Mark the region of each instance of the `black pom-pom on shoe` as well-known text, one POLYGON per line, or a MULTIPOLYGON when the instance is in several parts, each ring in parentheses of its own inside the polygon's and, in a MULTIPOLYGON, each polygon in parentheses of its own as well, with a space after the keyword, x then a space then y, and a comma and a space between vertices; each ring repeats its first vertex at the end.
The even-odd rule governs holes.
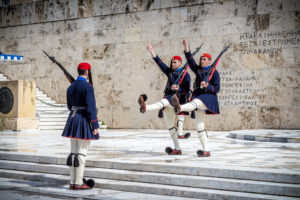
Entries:
POLYGON ((188 132, 188 133, 185 134, 184 137, 185 138, 187 139, 188 138, 192 135, 188 132))
POLYGON ((83 183, 85 184, 91 188, 93 188, 95 184, 95 181, 92 179, 88 179, 88 180, 85 178, 83 178, 83 183))
POLYGON ((95 184, 95 181, 92 179, 88 179, 86 183, 89 187, 93 188, 95 184))
POLYGON ((166 147, 165 151, 168 155, 169 154, 174 150, 170 147, 166 147))
POLYGON ((147 100, 147 95, 145 94, 141 94, 143 95, 139 95, 143 97, 145 103, 147 100))

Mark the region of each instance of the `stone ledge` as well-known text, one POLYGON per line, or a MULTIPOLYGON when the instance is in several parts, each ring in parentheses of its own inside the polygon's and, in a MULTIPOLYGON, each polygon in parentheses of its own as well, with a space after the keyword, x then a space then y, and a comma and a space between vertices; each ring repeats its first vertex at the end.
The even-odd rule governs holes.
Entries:
POLYGON ((271 130, 265 129, 267 130, 241 130, 233 131, 229 132, 228 138, 237 139, 253 141, 266 142, 271 142, 290 143, 300 143, 300 130, 271 130))

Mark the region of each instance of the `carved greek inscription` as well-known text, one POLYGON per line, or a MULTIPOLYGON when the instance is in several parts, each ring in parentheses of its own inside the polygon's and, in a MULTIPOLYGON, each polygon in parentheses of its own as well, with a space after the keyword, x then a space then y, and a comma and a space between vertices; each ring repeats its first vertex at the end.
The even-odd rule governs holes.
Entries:
POLYGON ((219 72, 221 80, 221 89, 218 95, 219 102, 220 106, 257 106, 261 100, 267 98, 267 92, 262 90, 259 86, 260 79, 259 78, 255 71, 248 70, 248 71, 243 70, 247 73, 240 74, 237 72, 229 71, 219 72))
POLYGON ((298 47, 300 44, 300 30, 296 30, 298 31, 292 31, 270 32, 262 32, 248 33, 240 34, 240 47, 243 54, 261 54, 259 53, 268 54, 279 53, 281 52, 283 47, 298 47))

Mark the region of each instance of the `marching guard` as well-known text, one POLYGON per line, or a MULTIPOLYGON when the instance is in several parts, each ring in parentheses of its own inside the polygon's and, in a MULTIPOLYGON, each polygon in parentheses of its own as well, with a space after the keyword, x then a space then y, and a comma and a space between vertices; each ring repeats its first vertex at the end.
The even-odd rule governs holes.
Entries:
MULTIPOLYGON (((175 120, 176 115, 172 106, 172 95, 175 94, 179 99, 180 103, 184 103, 188 102, 189 95, 190 89, 190 76, 188 73, 184 73, 181 78, 180 83, 176 81, 180 75, 182 69, 181 64, 182 64, 182 60, 180 56, 173 56, 171 62, 171 67, 167 67, 167 66, 157 55, 150 44, 148 44, 147 49, 150 53, 157 64, 163 73, 168 77, 168 81, 164 93, 164 98, 159 101, 155 103, 150 105, 146 105, 145 102, 147 100, 147 96, 144 94, 138 98, 138 102, 140 106, 140 112, 143 113, 150 111, 157 110, 164 108, 165 120, 170 135, 173 141, 175 148, 173 149, 169 147, 166 148, 166 152, 170 155, 178 155, 182 154, 182 152, 178 140, 177 131, 174 126, 175 120)), ((176 113, 179 114, 185 114, 183 113, 176 113)), ((183 121, 181 116, 182 123, 183 121)), ((179 125, 182 127, 182 124, 179 125)))
POLYGON ((82 190, 91 189, 94 185, 94 181, 90 179, 86 181, 83 177, 86 160, 87 153, 89 144, 91 140, 99 140, 99 134, 98 130, 99 126, 97 116, 97 112, 94 91, 93 87, 87 80, 91 79, 91 65, 87 63, 79 63, 77 70, 79 75, 76 81, 71 84, 67 90, 67 106, 70 111, 70 113, 63 132, 62 135, 64 137, 70 138, 71 146, 71 152, 67 159, 67 165, 69 166, 71 179, 70 182, 70 190, 82 190))
POLYGON ((194 90, 192 94, 192 101, 188 103, 182 105, 178 99, 174 94, 172 97, 172 102, 176 113, 184 111, 191 112, 189 111, 199 110, 196 113, 195 123, 198 136, 204 150, 198 150, 196 154, 200 157, 208 157, 211 155, 209 149, 207 132, 206 132, 204 124, 205 120, 205 114, 219 114, 219 107, 217 95, 220 89, 220 78, 219 73, 215 70, 211 77, 211 79, 207 82, 204 81, 204 77, 207 76, 207 71, 210 67, 211 61, 211 55, 205 52, 200 58, 199 67, 196 63, 189 49, 187 40, 183 40, 183 44, 185 49, 185 55, 191 69, 195 73, 196 77, 194 86, 194 90))

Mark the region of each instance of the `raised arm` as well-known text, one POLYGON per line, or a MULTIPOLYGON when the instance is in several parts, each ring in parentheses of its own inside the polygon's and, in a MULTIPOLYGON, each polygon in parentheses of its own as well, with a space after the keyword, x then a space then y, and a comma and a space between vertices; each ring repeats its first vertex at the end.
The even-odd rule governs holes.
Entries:
POLYGON ((162 71, 164 73, 167 75, 168 75, 168 69, 169 69, 165 63, 161 61, 161 60, 154 51, 151 45, 149 43, 147 46, 147 50, 149 51, 152 56, 154 60, 155 61, 162 71))
POLYGON ((188 42, 185 38, 183 41, 184 48, 185 50, 184 49, 185 53, 188 53, 190 51, 188 46, 188 42))
POLYGON ((185 38, 183 41, 184 48, 184 52, 189 65, 192 71, 196 74, 197 72, 198 65, 196 63, 189 49, 188 42, 185 38))
POLYGON ((153 58, 155 58, 157 56, 152 47, 149 43, 147 46, 147 50, 149 51, 153 58))

